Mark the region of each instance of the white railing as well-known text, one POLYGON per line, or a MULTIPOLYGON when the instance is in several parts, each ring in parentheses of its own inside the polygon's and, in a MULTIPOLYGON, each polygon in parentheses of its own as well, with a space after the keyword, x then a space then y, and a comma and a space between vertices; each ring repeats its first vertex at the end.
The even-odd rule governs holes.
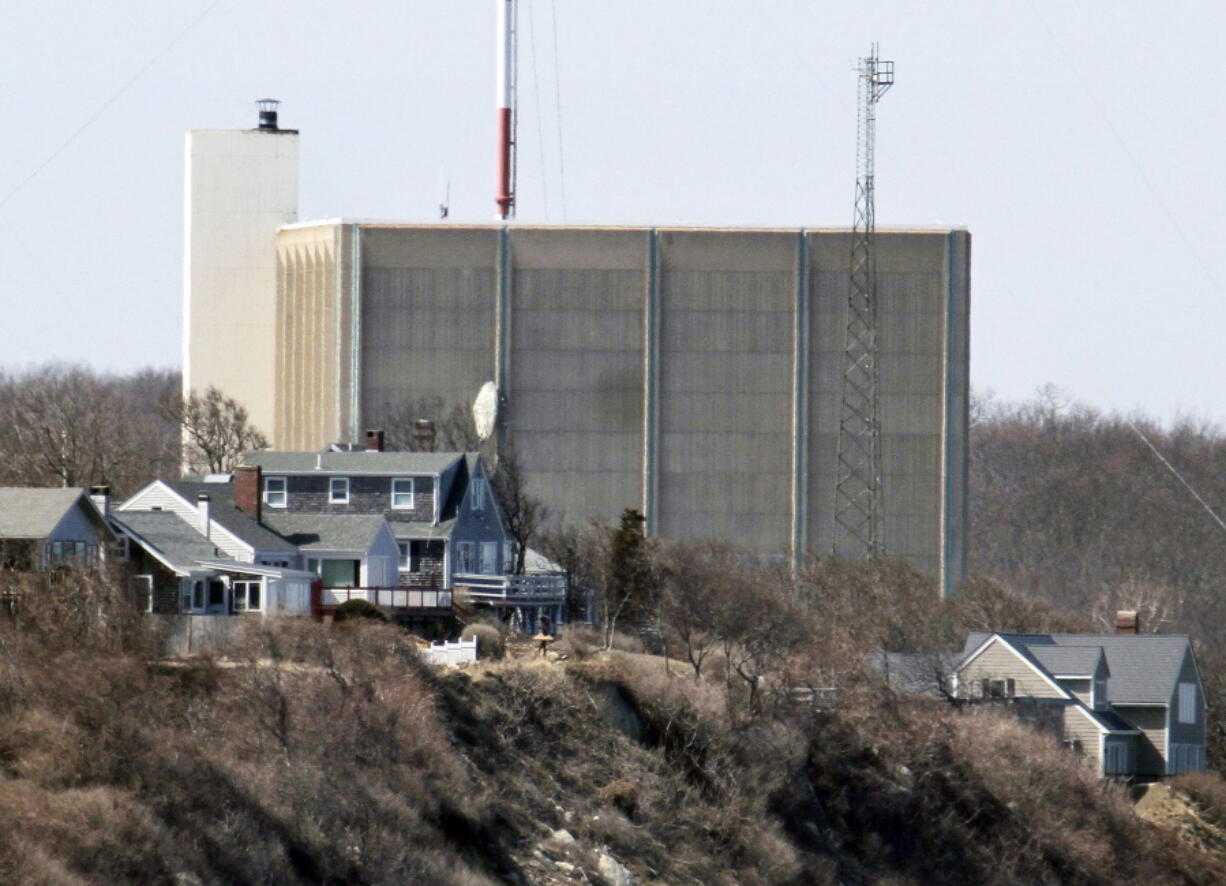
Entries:
POLYGON ((377 606, 398 610, 429 609, 450 609, 452 605, 452 594, 450 590, 432 589, 370 587, 323 587, 321 603, 324 608, 332 608, 350 600, 365 600, 377 606))
POLYGON ((536 574, 502 576, 498 575, 455 574, 455 583, 464 585, 472 599, 480 601, 508 601, 529 599, 562 602, 566 597, 566 578, 560 575, 536 574))
POLYGON ((454 642, 437 642, 428 647, 421 647, 419 651, 425 660, 432 664, 441 665, 456 664, 466 662, 475 662, 477 658, 477 641, 474 637, 469 640, 462 640, 454 642))

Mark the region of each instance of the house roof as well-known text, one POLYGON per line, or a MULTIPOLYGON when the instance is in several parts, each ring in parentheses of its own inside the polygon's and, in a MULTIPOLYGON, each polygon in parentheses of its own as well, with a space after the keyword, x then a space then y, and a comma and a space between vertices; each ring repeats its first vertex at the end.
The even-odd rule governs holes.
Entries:
POLYGON ((266 552, 293 552, 295 547, 267 526, 241 510, 234 503, 234 483, 221 483, 184 480, 166 483, 170 488, 183 498, 194 505, 200 493, 210 495, 210 519, 216 521, 240 540, 256 550, 266 552))
POLYGON ((141 541, 152 548, 175 570, 186 573, 198 568, 197 564, 199 560, 217 559, 221 556, 216 546, 206 539, 192 526, 172 511, 125 511, 111 516, 114 521, 127 529, 141 541))
POLYGON ((288 541, 304 552, 317 551, 344 551, 365 552, 370 549, 376 535, 386 523, 382 515, 267 514, 264 521, 288 541))
POLYGON ((1050 646, 1037 644, 1028 647, 1028 653, 1054 676, 1093 677, 1104 654, 1101 646, 1050 646))
POLYGON ((373 452, 369 451, 349 452, 284 452, 260 450, 244 454, 242 464, 261 467, 265 473, 274 474, 280 473, 291 474, 329 473, 345 475, 429 475, 440 473, 465 456, 456 452, 373 452))
POLYGON ((388 523, 397 539, 423 540, 442 539, 450 538, 455 526, 455 519, 449 519, 436 524, 420 521, 404 522, 398 521, 388 523))
POLYGON ((23 539, 41 539, 49 535, 63 518, 65 514, 86 493, 79 488, 0 487, 0 538, 23 539))
MULTIPOLYGON (((1096 646, 1103 650, 1111 676, 1108 685, 1109 701, 1114 704, 1168 704, 1182 663, 1189 647, 1188 637, 1180 635, 1142 634, 1138 635, 1092 634, 1024 634, 1000 633, 1001 638, 1037 662, 1038 648, 1096 646)), ((992 634, 977 632, 968 636, 965 653, 970 654, 992 634)))

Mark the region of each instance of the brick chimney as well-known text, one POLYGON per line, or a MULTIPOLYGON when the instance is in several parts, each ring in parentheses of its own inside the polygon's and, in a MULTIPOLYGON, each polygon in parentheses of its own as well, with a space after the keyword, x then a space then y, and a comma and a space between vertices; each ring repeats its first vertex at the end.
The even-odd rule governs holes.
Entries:
POLYGON ((1115 621, 1115 633, 1123 635, 1136 635, 1140 633, 1140 620, 1138 612, 1134 610, 1121 610, 1116 612, 1115 621))
POLYGON ((234 481, 234 497, 235 505, 238 509, 260 521, 262 504, 262 471, 260 466, 236 466, 233 471, 234 481))
POLYGON ((436 434, 434 422, 428 419, 417 419, 414 425, 413 433, 414 446, 417 451, 434 452, 436 434))
POLYGON ((383 429, 371 429, 366 431, 365 444, 366 451, 371 452, 384 452, 384 439, 385 435, 383 429))

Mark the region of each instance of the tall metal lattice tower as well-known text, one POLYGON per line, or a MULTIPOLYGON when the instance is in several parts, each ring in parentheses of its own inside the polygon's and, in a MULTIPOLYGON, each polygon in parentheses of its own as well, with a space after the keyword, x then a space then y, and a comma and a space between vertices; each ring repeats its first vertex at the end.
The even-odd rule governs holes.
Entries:
POLYGON ((850 557, 870 557, 884 553, 882 534, 882 475, 878 356, 878 311, 876 285, 874 183, 874 155, 876 104, 894 83, 894 62, 879 60, 875 43, 868 57, 859 59, 858 77, 857 177, 840 412, 833 532, 833 554, 850 557))

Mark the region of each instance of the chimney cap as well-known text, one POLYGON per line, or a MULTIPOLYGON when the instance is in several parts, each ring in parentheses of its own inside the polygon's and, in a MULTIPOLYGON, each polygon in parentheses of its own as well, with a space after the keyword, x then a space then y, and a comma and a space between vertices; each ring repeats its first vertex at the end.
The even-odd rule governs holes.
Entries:
POLYGON ((109 485, 103 484, 91 486, 90 493, 92 495, 110 495, 110 489, 109 485))
POLYGON ((264 98, 256 101, 258 112, 258 130, 275 132, 279 131, 278 120, 278 109, 280 101, 273 98, 264 98))
POLYGON ((202 492, 197 494, 197 501, 204 502, 211 501, 211 496, 207 493, 202 492))
POLYGON ((1140 634, 1140 620, 1138 611, 1134 610, 1117 610, 1115 618, 1115 623, 1116 633, 1121 634, 1140 634))

